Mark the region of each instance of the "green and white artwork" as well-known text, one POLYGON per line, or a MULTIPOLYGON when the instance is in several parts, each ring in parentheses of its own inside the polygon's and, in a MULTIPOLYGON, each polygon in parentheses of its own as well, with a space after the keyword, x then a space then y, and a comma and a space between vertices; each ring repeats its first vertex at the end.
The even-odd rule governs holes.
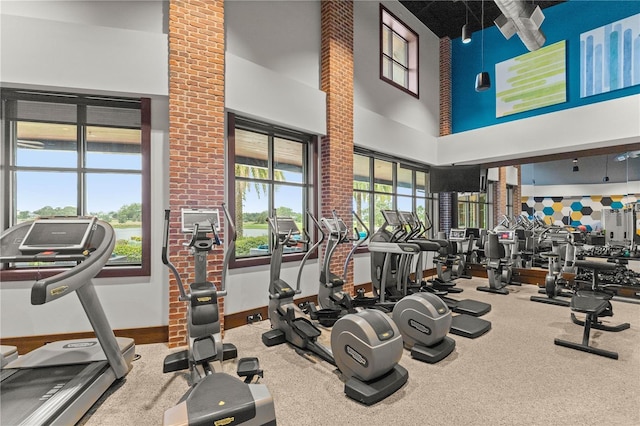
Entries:
POLYGON ((508 115, 556 104, 566 102, 566 55, 565 40, 496 64, 495 68, 496 82, 496 117, 503 117, 508 115))

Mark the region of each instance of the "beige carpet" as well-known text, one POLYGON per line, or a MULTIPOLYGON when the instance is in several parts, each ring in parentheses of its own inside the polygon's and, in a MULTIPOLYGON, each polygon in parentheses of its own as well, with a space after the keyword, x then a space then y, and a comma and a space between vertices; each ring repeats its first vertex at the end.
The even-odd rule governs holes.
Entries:
MULTIPOLYGON (((557 337, 578 342, 582 340, 582 328, 570 322, 570 309, 530 302, 528 297, 538 293, 535 286, 512 287, 508 296, 477 292, 474 287, 487 284, 485 279, 475 278, 458 282, 466 291, 453 297, 460 299, 467 298, 492 303, 492 311, 483 317, 492 322, 493 328, 488 334, 473 340, 455 336, 456 349, 449 357, 434 366, 412 360, 407 350, 400 364, 409 370, 409 381, 400 391, 380 403, 367 407, 348 399, 343 392, 343 385, 333 367, 321 361, 315 362, 299 355, 287 345, 265 348, 259 336, 270 328, 267 321, 226 331, 225 341, 236 344, 240 356, 258 356, 265 373, 263 383, 267 384, 274 398, 278 424, 283 425, 382 425, 391 424, 414 425, 640 425, 640 305, 614 302, 614 317, 606 320, 612 323, 631 322, 631 329, 616 333, 592 330, 592 345, 619 352, 620 360, 613 360, 554 345, 553 340, 557 337)), ((184 374, 162 374, 162 360, 170 351, 164 344, 138 345, 136 352, 141 356, 124 382, 108 393, 80 423, 88 425, 131 425, 140 426, 161 424, 164 410, 175 404, 187 388, 184 374)), ((224 364, 224 371, 233 373, 236 365, 230 360, 224 364)))

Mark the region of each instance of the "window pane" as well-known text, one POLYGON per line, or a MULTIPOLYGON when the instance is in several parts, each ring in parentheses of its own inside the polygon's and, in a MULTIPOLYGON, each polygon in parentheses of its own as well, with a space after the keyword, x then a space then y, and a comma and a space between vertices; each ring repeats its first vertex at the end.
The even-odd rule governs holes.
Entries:
POLYGON ((393 168, 394 164, 390 162, 377 159, 374 159, 374 191, 379 192, 391 193, 393 190, 393 168))
POLYGON ((274 180, 287 182, 304 183, 304 146, 302 143, 278 138, 274 138, 274 180))
POLYGON ((412 212, 414 210, 413 207, 413 198, 411 197, 399 196, 397 198, 397 210, 402 211, 408 211, 412 212))
MULTIPOLYGON (((292 217, 301 232, 305 228, 304 223, 304 203, 303 188, 284 185, 275 185, 274 198, 274 205, 278 216, 292 217)), ((285 247, 284 253, 303 251, 307 248, 303 245, 299 245, 294 247, 285 247)))
POLYGON ((141 109, 135 109, 112 107, 89 105, 86 112, 87 118, 87 123, 95 125, 121 126, 128 127, 140 127, 141 123, 141 109))
POLYGON ((388 57, 384 56, 383 55, 382 62, 382 72, 384 77, 388 79, 392 79, 392 62, 388 57))
MULTIPOLYGON (((370 195, 366 192, 354 191, 353 205, 353 209, 358 215, 368 228, 371 226, 370 221, 370 195)), ((356 224, 357 220, 353 223, 356 224)))
POLYGON ((419 196, 424 197, 426 196, 427 188, 427 174, 424 172, 416 172, 416 195, 419 196))
POLYGON ((370 232, 374 232, 384 223, 384 219, 381 213, 381 210, 386 209, 393 209, 392 200, 392 195, 376 194, 374 196, 374 213, 375 215, 374 230, 370 232))
POLYGON ((424 223, 425 211, 426 213, 427 200, 423 198, 416 198, 416 207, 415 211, 419 219, 423 221, 424 223))
POLYGON ((364 156, 358 155, 354 155, 354 189, 367 190, 371 188, 371 180, 369 162, 369 158, 364 156))
POLYGON ((409 169, 403 168, 399 168, 397 178, 397 193, 407 195, 413 195, 413 187, 412 189, 413 184, 412 180, 413 176, 413 171, 409 169))
POLYGON ((408 49, 408 43, 401 37, 397 33, 393 33, 393 57, 394 61, 398 62, 405 67, 407 67, 408 49))
POLYGON ((239 129, 236 129, 235 146, 235 154, 236 160, 235 171, 235 175, 239 177, 245 177, 255 179, 269 179, 268 164, 268 136, 263 134, 239 129))
POLYGON ((87 212, 110 223, 114 229, 116 236, 116 244, 109 264, 141 264, 142 260, 142 177, 138 174, 103 174, 91 173, 86 176, 87 185, 86 192, 87 212))
POLYGON ((235 221, 237 234, 236 249, 236 257, 243 257, 263 255, 269 255, 269 232, 266 220, 269 214, 269 208, 268 197, 269 186, 265 184, 261 184, 248 181, 236 181, 235 205, 236 209, 236 216, 235 221))
POLYGON ((17 106, 16 117, 11 117, 17 119, 37 121, 47 121, 69 123, 77 123, 77 106, 73 104, 46 102, 33 101, 17 100, 17 106))
POLYGON ((77 130, 76 125, 29 122, 17 122, 17 141, 16 166, 36 166, 61 168, 70 167, 77 168, 77 130))
POLYGON ((36 216, 78 216, 77 197, 78 180, 76 172, 41 172, 19 171, 15 173, 16 179, 16 216, 20 222, 36 216))
POLYGON ((396 63, 393 63, 393 78, 392 78, 394 82, 404 87, 407 87, 407 73, 406 69, 396 63))
POLYGON ((87 167, 92 168, 120 169, 141 170, 142 159, 141 150, 141 131, 137 129, 107 128, 100 127, 87 127, 87 157, 86 161, 87 167))
POLYGON ((384 25, 382 27, 382 43, 383 53, 388 56, 392 56, 390 39, 392 33, 391 29, 388 26, 384 25))

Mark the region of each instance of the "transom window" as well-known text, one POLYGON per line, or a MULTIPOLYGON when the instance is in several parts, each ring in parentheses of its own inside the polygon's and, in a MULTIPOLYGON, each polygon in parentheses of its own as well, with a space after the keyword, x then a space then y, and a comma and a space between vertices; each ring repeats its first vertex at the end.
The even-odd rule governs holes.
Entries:
MULTIPOLYGON (((95 216, 111 224, 115 231, 117 240, 112 256, 101 276, 146 275, 150 273, 149 204, 149 177, 150 111, 148 99, 119 99, 95 96, 3 90, 2 95, 4 134, 2 149, 3 178, 2 193, 3 207, 1 212, 3 229, 41 216, 95 216)), ((34 269, 33 265, 17 263, 8 268, 20 273, 14 277, 4 274, 9 279, 29 279, 24 273, 34 269)))
MULTIPOLYGON (((230 177, 229 197, 234 199, 232 213, 236 223, 237 237, 234 260, 230 263, 232 267, 248 266, 268 263, 271 252, 269 231, 267 219, 275 211, 279 217, 292 217, 301 231, 307 228, 308 217, 306 211, 315 212, 312 193, 314 187, 312 158, 315 152, 314 137, 304 134, 270 125, 241 118, 230 113, 229 118, 229 151, 231 158, 230 163, 234 165, 233 173, 230 177)), ((286 247, 285 254, 299 254, 308 248, 304 243, 298 246, 286 247)))
POLYGON ((418 35, 381 5, 380 8, 381 32, 380 61, 380 73, 381 79, 417 97, 418 97, 418 35))

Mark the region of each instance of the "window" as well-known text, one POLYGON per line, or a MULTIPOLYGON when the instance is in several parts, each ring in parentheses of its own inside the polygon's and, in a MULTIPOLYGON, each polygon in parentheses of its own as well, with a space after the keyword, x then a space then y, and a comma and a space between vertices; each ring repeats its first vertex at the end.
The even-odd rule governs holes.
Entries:
MULTIPOLYGON (((235 220, 237 233, 235 255, 230 264, 231 267, 249 266, 269 263, 269 257, 271 253, 270 236, 267 219, 275 209, 277 216, 292 217, 301 231, 308 228, 308 220, 307 211, 315 212, 313 188, 314 167, 316 143, 314 137, 286 129, 237 117, 233 114, 229 114, 228 126, 229 130, 228 147, 230 162, 234 167, 229 180, 229 191, 230 211, 235 220)), ((301 246, 286 248, 285 253, 291 254, 291 260, 298 260, 307 247, 301 246)))
POLYGON ((515 216, 514 211, 514 187, 510 185, 507 185, 506 190, 506 213, 507 217, 511 218, 515 216))
POLYGON ((380 48, 380 78, 416 97, 419 97, 418 86, 418 35, 401 21, 388 11, 384 6, 380 5, 380 19, 381 23, 380 48))
MULTIPOLYGON (((4 134, 2 150, 3 178, 2 193, 3 206, 1 212, 3 229, 40 216, 70 216, 91 215, 110 223, 115 231, 117 240, 112 257, 100 276, 148 275, 150 271, 150 232, 149 195, 150 104, 148 99, 120 99, 95 96, 2 90, 2 125, 4 134)), ((32 265, 18 263, 3 271, 3 279, 31 279, 34 272, 32 265)))
POLYGON ((431 223, 436 225, 429 230, 428 237, 433 237, 437 234, 438 208, 437 194, 430 194, 428 188, 428 173, 424 170, 426 166, 411 164, 402 160, 387 158, 380 155, 361 152, 357 150, 354 157, 353 209, 368 227, 372 234, 385 222, 380 211, 384 209, 392 209, 416 212, 427 228, 431 223))
POLYGON ((490 229, 493 227, 491 223, 492 219, 491 213, 492 211, 492 189, 490 185, 486 193, 459 193, 457 199, 457 209, 458 227, 462 228, 464 227, 486 229, 490 229))

